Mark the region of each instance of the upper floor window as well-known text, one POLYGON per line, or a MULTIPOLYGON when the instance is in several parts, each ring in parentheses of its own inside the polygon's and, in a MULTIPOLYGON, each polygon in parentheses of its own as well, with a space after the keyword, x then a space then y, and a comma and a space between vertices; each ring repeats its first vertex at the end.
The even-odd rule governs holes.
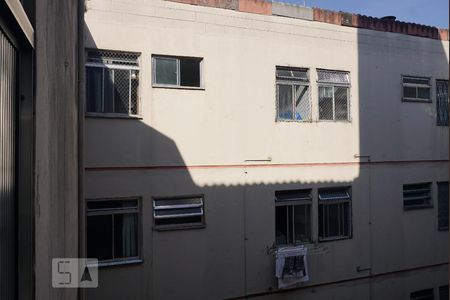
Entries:
POLYGON ((448 81, 446 80, 436 80, 436 98, 437 120, 437 125, 440 126, 448 126, 449 124, 449 102, 448 85, 448 81))
POLYGON ((431 183, 417 183, 413 184, 407 184, 403 185, 403 201, 405 210, 432 207, 432 188, 431 183))
POLYGON ((108 263, 127 262, 131 260, 138 260, 140 256, 139 242, 140 208, 138 199, 96 199, 87 201, 87 226, 86 230, 87 236, 87 255, 92 258, 96 258, 102 263, 108 263))
POLYGON ((170 87, 176 87, 199 88, 202 86, 202 58, 190 57, 182 57, 160 56, 152 56, 153 76, 153 86, 170 87))
POLYGON ((349 121, 350 119, 349 113, 350 85, 350 72, 327 70, 317 70, 318 79, 319 103, 319 120, 340 121, 349 121))
POLYGON ((276 67, 276 81, 277 103, 277 120, 307 121, 311 121, 311 108, 309 78, 307 69, 284 67, 276 67))
POLYGON ((404 102, 405 101, 430 102, 431 102, 431 98, 430 93, 431 89, 430 84, 430 79, 428 78, 420 77, 402 76, 403 94, 402 98, 404 102))
POLYGON ((311 242, 311 209, 312 197, 310 188, 303 190, 295 190, 275 191, 275 219, 276 243, 277 245, 298 244, 311 242))
POLYGON ((99 50, 87 50, 86 75, 86 112, 91 113, 131 115, 138 115, 139 111, 138 105, 139 99, 138 91, 139 85, 139 64, 138 62, 139 54, 135 53, 111 51, 99 50))
POLYGON ((322 241, 351 238, 352 228, 351 199, 350 188, 347 187, 327 188, 319 189, 319 240, 322 241))

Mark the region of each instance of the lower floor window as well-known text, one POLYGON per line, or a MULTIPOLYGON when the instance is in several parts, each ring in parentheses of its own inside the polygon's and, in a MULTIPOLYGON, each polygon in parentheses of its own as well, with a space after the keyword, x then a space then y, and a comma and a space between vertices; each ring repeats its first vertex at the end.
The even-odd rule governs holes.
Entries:
POLYGON ((352 220, 351 219, 351 203, 350 188, 335 188, 319 189, 319 241, 349 238, 351 237, 352 220))
POLYGON ((294 190, 278 191, 275 193, 276 199, 275 199, 276 239, 276 245, 299 244, 311 242, 311 203, 312 199, 311 194, 311 190, 294 190))
POLYGON ((433 289, 424 289, 426 290, 421 290, 413 292, 410 295, 410 299, 413 300, 433 300, 434 298, 434 294, 433 289))
POLYGON ((116 200, 104 199, 99 200, 87 200, 87 254, 89 258, 96 258, 100 261, 108 261, 121 260, 139 257, 139 203, 137 199, 116 200))

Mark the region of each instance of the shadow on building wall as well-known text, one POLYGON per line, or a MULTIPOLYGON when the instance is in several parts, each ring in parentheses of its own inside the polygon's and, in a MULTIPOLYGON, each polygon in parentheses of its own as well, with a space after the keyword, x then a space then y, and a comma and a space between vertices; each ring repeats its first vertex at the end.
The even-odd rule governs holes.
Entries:
MULTIPOLYGON (((440 41, 401 35, 394 41, 386 42, 386 34, 360 28, 358 34, 358 74, 352 74, 352 84, 359 85, 350 101, 357 99, 358 115, 351 118, 359 127, 359 152, 353 153, 354 161, 326 165, 303 163, 300 157, 295 166, 253 161, 243 162, 238 165, 205 165, 187 166, 175 141, 147 124, 144 120, 130 119, 86 118, 86 198, 138 197, 142 198, 142 264, 100 269, 100 288, 87 292, 88 299, 112 298, 210 299, 246 297, 281 297, 304 296, 314 300, 329 297, 336 299, 399 299, 405 297, 404 286, 410 284, 436 282, 445 283, 447 248, 446 233, 437 233, 435 209, 409 212, 403 210, 402 183, 448 181, 448 127, 436 127, 435 76, 448 80, 448 59, 440 41), (313 242, 308 245, 308 263, 311 281, 305 285, 282 291, 276 288, 274 257, 271 250, 275 243, 275 190, 312 189, 314 198, 312 208, 313 242), (352 187, 352 238, 341 241, 318 243, 318 209, 317 192, 320 187, 352 187), (205 196, 205 228, 173 231, 158 231, 153 228, 153 198, 197 194, 205 196), (431 103, 402 103, 401 75, 432 76, 431 103), (341 169, 358 175, 350 180, 304 181, 297 178, 314 177, 315 167, 331 178, 341 169), (410 276, 400 270, 431 266, 416 277, 402 281, 389 273, 399 271, 399 277, 410 276), (385 283, 382 274, 387 274, 389 283, 385 283), (432 279, 423 279, 424 274, 432 279)), ((196 134, 192 142, 200 153, 206 138, 196 134)), ((86 45, 96 45, 86 25, 86 45)), ((143 103, 153 99, 140 99, 143 103)), ((150 84, 140 81, 141 86, 150 84)))

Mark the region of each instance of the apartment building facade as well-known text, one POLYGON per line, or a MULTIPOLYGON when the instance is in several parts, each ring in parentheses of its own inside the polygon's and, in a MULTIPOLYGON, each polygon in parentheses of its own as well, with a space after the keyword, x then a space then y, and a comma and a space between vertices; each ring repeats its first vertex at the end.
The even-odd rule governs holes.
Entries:
POLYGON ((232 298, 295 299, 444 299, 448 292, 448 31, 420 25, 283 4, 250 0, 228 1, 186 1, 182 3, 154 0, 88 0, 86 4, 85 22, 86 72, 85 155, 85 190, 82 245, 83 255, 100 259, 98 288, 84 291, 86 299, 226 299, 232 298), (291 260, 282 257, 290 251, 302 254, 291 260))

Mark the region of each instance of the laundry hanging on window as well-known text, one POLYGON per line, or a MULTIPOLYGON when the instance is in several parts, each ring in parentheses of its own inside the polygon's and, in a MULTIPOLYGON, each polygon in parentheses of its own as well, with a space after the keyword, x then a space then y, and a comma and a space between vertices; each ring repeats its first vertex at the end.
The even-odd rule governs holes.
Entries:
POLYGON ((276 253, 276 276, 278 279, 278 288, 286 288, 295 285, 299 283, 308 281, 309 277, 307 269, 307 248, 302 245, 300 246, 279 248, 276 253))

